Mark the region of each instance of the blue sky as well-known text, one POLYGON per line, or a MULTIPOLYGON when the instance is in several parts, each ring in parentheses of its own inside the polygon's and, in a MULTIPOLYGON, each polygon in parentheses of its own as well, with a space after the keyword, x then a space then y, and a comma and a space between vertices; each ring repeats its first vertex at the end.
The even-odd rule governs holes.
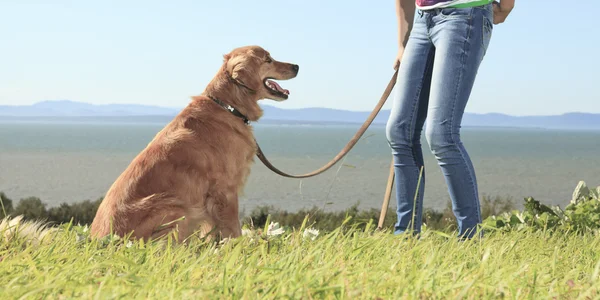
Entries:
MULTIPOLYGON (((296 79, 280 83, 291 91, 290 100, 275 105, 282 108, 325 107, 352 110, 370 110, 375 105, 393 72, 392 65, 397 49, 397 31, 393 0, 361 1, 265 1, 58 1, 0 0, 0 104, 24 105, 44 100, 66 99, 100 104, 111 103, 131 103, 183 107, 189 102, 189 96, 200 94, 222 63, 222 55, 236 47, 251 44, 260 45, 270 51, 275 59, 300 64, 300 72, 296 79)), ((600 40, 595 19, 600 8, 600 1, 586 1, 584 7, 576 7, 557 0, 516 0, 516 7, 506 23, 495 27, 489 51, 481 67, 467 111, 479 113, 497 112, 515 115, 546 115, 575 111, 600 112, 600 60, 598 56, 600 40)), ((391 98, 384 108, 390 108, 391 98)))

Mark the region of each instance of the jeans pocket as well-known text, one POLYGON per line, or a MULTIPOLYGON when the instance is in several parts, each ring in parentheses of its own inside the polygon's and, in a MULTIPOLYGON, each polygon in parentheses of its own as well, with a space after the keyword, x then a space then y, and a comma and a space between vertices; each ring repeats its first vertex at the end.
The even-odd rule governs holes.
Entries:
POLYGON ((484 56, 487 51, 491 38, 493 30, 493 24, 492 22, 487 16, 483 15, 482 30, 482 45, 484 52, 484 56))
POLYGON ((471 18, 473 9, 471 8, 444 8, 440 9, 439 14, 440 18, 446 20, 455 19, 459 19, 466 20, 471 18))

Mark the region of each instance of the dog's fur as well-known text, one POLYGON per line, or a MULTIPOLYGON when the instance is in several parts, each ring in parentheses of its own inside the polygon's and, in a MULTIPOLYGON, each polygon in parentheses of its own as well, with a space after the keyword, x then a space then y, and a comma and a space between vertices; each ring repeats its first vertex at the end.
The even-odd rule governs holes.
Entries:
POLYGON ((298 72, 298 65, 274 61, 267 51, 257 46, 248 46, 235 49, 224 57, 224 64, 201 95, 192 97, 192 101, 167 125, 163 128, 117 179, 109 189, 98 210, 91 227, 92 236, 101 237, 112 233, 122 236, 132 233, 133 238, 158 238, 175 230, 180 241, 195 233, 216 238, 239 237, 241 233, 238 211, 238 197, 249 174, 254 158, 256 146, 251 127, 212 100, 207 96, 212 96, 237 109, 251 121, 259 120, 263 112, 256 101, 266 98, 281 101, 287 99, 287 95, 270 91, 263 82, 268 78, 283 80, 294 78, 298 72))
POLYGON ((13 218, 9 217, 6 217, 0 220, 0 243, 7 243, 13 240, 17 240, 22 239, 34 245, 36 245, 50 240, 52 235, 50 235, 58 230, 52 227, 48 227, 48 224, 41 221, 28 221, 24 220, 22 214, 13 218))

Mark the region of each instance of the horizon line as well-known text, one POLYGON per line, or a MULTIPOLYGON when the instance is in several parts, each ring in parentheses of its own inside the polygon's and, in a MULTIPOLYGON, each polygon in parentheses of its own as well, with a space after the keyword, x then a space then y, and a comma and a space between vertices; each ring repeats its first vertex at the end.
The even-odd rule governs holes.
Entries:
MULTIPOLYGON (((85 104, 95 106, 115 106, 119 105, 128 106, 141 106, 175 110, 182 110, 186 106, 179 107, 175 107, 137 103, 111 103, 99 104, 87 102, 64 99, 57 99, 55 100, 43 100, 35 102, 32 104, 20 105, 0 104, 0 107, 32 107, 32 106, 44 103, 72 103, 85 104)), ((478 115, 500 115, 512 117, 548 117, 570 115, 576 114, 587 115, 600 115, 600 113, 577 111, 564 112, 556 114, 536 115, 516 115, 498 112, 488 112, 482 113, 465 111, 465 114, 478 115)), ((259 105, 282 110, 294 110, 315 109, 332 110, 356 113, 370 113, 370 110, 351 110, 339 108, 323 107, 317 107, 283 108, 268 104, 259 104, 259 105)), ((168 114, 148 114, 143 116, 162 116, 168 114)), ((383 109, 382 107, 381 111, 390 111, 390 109, 383 109)), ((8 117, 12 115, 4 115, 8 117)))

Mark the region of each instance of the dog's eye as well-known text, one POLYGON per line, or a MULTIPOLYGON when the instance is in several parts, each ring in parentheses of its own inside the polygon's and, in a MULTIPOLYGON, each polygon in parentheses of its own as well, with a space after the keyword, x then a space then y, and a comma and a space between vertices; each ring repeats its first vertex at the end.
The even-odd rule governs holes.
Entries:
POLYGON ((272 63, 272 61, 271 57, 266 57, 265 62, 268 63, 272 63))

